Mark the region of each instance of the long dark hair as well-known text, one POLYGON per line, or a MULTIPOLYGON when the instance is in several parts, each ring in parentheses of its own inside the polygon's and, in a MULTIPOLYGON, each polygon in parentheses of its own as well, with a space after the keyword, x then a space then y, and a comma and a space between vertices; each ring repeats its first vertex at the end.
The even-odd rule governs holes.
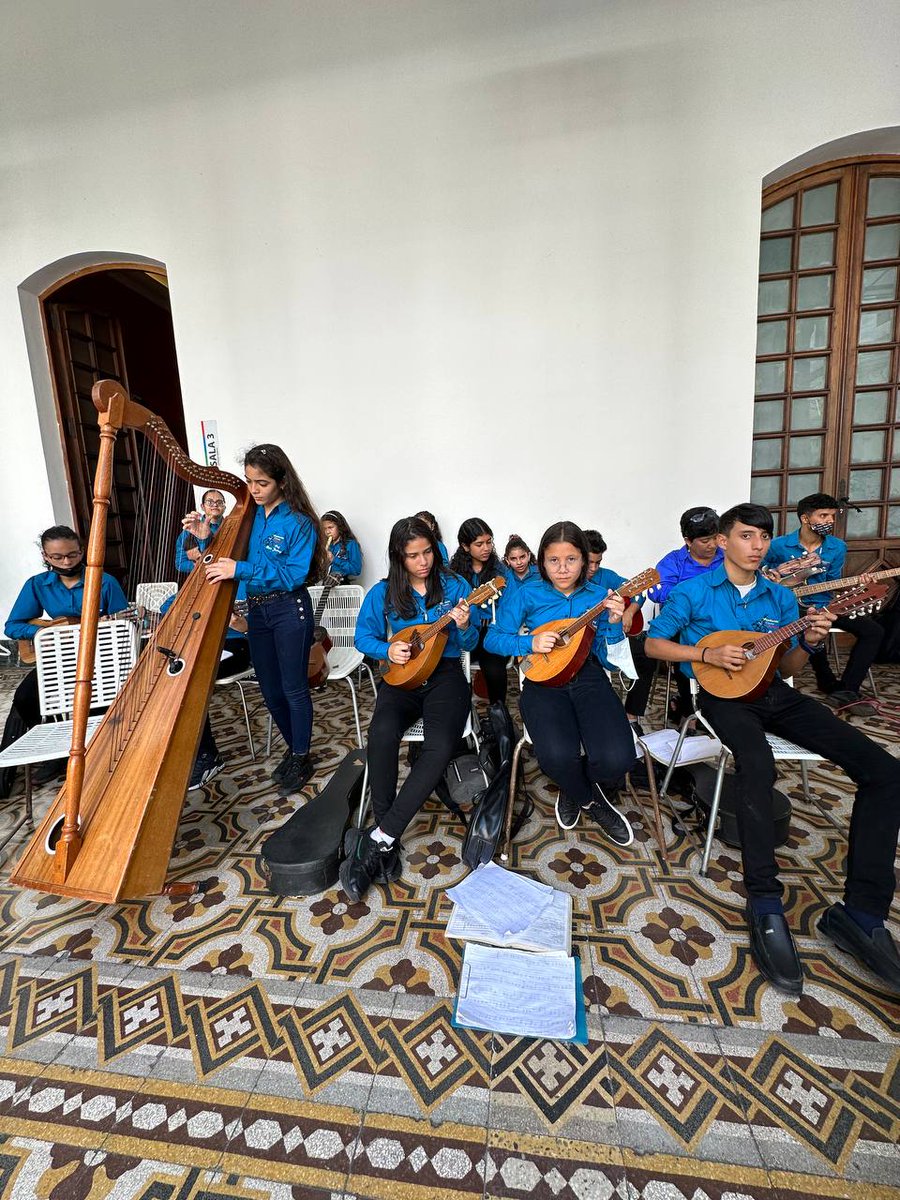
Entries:
POLYGON ((538 552, 538 569, 542 578, 553 586, 546 571, 544 563, 545 554, 549 545, 558 542, 566 542, 572 544, 581 552, 583 561, 581 570, 576 586, 580 586, 586 581, 589 562, 588 556, 590 551, 588 541, 583 530, 572 521, 561 521, 549 527, 542 536, 538 552))
POLYGON ((338 527, 338 541, 345 546, 349 540, 357 540, 346 519, 338 510, 330 510, 322 514, 320 522, 331 521, 338 527))
POLYGON ((312 522, 316 538, 315 549, 306 582, 314 582, 326 577, 329 565, 322 538, 318 515, 307 492, 291 462, 281 447, 266 443, 252 447, 244 454, 244 467, 251 466, 261 471, 278 484, 285 500, 293 512, 307 516, 312 522))
MULTIPOLYGON (((493 538, 493 530, 481 519, 476 517, 464 520, 458 531, 457 539, 459 544, 450 562, 450 569, 468 580, 474 571, 471 555, 463 546, 468 546, 479 537, 486 534, 493 538)), ((494 548, 489 559, 483 564, 480 574, 486 578, 502 574, 500 561, 494 548)))
POLYGON ((535 556, 520 535, 516 534, 510 534, 509 538, 504 551, 504 561, 508 559, 510 552, 517 549, 524 551, 529 556, 529 565, 535 564, 536 560, 535 556))
POLYGON ((438 542, 442 542, 443 538, 439 524, 434 514, 426 510, 422 510, 415 514, 416 518, 423 520, 431 527, 438 542))
POLYGON ((409 517, 396 521, 389 534, 388 553, 389 563, 385 601, 385 613, 392 611, 407 619, 415 616, 417 609, 405 562, 406 547, 410 541, 418 539, 428 540, 433 552, 433 564, 426 582, 426 606, 430 608, 444 600, 444 593, 442 576, 443 564, 434 532, 426 522, 416 517, 409 517))

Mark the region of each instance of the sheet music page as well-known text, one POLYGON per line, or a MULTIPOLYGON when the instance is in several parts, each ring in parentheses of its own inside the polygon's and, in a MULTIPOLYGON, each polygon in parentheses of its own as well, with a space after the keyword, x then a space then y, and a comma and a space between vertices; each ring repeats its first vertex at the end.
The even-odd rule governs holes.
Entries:
POLYGON ((506 870, 491 862, 479 866, 457 885, 447 890, 447 896, 462 908, 467 915, 483 922, 494 932, 502 937, 519 932, 533 924, 552 901, 554 888, 506 870))
MULTIPOLYGON (((707 735, 685 738, 678 760, 678 765, 715 758, 721 751, 721 742, 707 735)), ((679 735, 676 729, 664 729, 645 736, 642 740, 654 754, 659 754, 661 758, 667 757, 671 760, 679 735)))
POLYGON ((552 952, 571 953, 571 933, 572 899, 569 894, 555 889, 551 902, 532 924, 518 933, 502 936, 496 934, 485 922, 466 913, 458 904, 454 904, 447 926, 447 936, 463 941, 482 942, 541 953, 552 952))
POLYGON ((572 1038, 576 1033, 575 959, 559 954, 534 955, 528 952, 469 943, 465 947, 456 1017, 459 1024, 527 1037, 572 1038))

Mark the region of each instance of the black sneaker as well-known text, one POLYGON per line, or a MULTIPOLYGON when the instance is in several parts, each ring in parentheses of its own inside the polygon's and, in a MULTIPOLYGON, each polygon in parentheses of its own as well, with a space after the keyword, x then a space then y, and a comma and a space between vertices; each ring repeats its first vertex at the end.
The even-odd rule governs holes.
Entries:
POLYGON ((301 790, 314 774, 314 765, 311 757, 308 753, 302 755, 293 753, 284 771, 278 780, 279 789, 286 795, 301 790))
POLYGON ((188 792, 194 791, 201 788, 223 769, 225 761, 222 755, 218 753, 214 755, 198 755, 194 765, 188 786, 188 792))
POLYGON ((341 886, 352 902, 358 902, 374 882, 391 882, 400 876, 400 863, 399 848, 396 842, 390 846, 379 845, 372 837, 370 829, 362 830, 350 828, 344 837, 344 858, 338 871, 341 886))
POLYGON ((626 817, 612 804, 598 784, 593 784, 598 797, 588 806, 583 809, 584 813, 596 822, 611 841, 621 847, 626 847, 632 843, 634 839, 633 829, 626 817))
POLYGON ((289 747, 285 752, 283 757, 279 764, 272 770, 271 777, 274 782, 278 783, 289 767, 293 758, 293 752, 289 747))
POLYGON ((560 827, 567 830, 574 828, 577 823, 582 810, 577 801, 573 800, 560 790, 556 801, 555 812, 557 821, 560 827))

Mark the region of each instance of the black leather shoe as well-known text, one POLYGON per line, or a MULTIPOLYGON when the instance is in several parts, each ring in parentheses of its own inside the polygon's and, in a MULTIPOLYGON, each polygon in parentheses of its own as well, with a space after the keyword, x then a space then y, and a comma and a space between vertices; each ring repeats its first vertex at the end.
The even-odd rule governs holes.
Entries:
POLYGON ((848 914, 842 903, 836 903, 825 910, 818 922, 818 929, 836 945, 863 963, 881 980, 893 990, 900 993, 900 955, 889 931, 883 927, 877 928, 870 935, 848 914))
POLYGON ((756 915, 748 903, 745 911, 749 929, 751 954, 761 974, 775 987, 793 996, 801 996, 803 987, 803 971, 786 918, 781 914, 756 915))

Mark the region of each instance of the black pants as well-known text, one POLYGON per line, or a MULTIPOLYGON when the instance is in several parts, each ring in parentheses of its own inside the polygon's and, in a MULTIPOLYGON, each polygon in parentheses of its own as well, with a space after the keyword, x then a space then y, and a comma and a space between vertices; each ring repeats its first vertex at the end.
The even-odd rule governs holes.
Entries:
MULTIPOLYGON (((219 663, 217 671, 217 679, 229 678, 247 669, 251 664, 249 644, 246 639, 228 638, 225 643, 224 649, 231 653, 231 657, 219 663)), ((217 757, 218 749, 215 742, 209 717, 207 713, 198 748, 198 757, 217 757)))
POLYGON ((567 795, 584 807, 594 800, 593 783, 606 787, 617 787, 636 761, 634 738, 620 701, 598 661, 592 655, 574 679, 561 687, 549 687, 526 680, 523 686, 520 707, 541 768, 567 795))
POLYGON ((478 663, 482 671, 487 689, 490 703, 506 702, 508 682, 507 677, 507 657, 488 652, 484 647, 484 640, 490 625, 486 623, 480 627, 478 644, 471 654, 472 660, 478 663))
POLYGON ((776 679, 761 698, 751 702, 719 699, 701 691, 700 709, 734 756, 738 787, 738 827, 740 832, 746 888, 752 896, 782 896, 775 855, 772 792, 776 775, 772 753, 765 739, 766 731, 780 735, 822 756, 842 768, 857 785, 849 829, 845 890, 846 903, 873 916, 886 917, 895 889, 894 861, 900 824, 900 762, 858 730, 835 715, 822 704, 788 686, 776 679))
POLYGON ((852 619, 843 615, 833 620, 833 626, 854 636, 856 639, 839 682, 834 674, 826 651, 812 656, 810 661, 818 684, 824 690, 833 690, 838 687, 843 690, 858 691, 866 677, 868 670, 875 659, 884 637, 884 627, 871 617, 861 616, 852 619))
POLYGON ((404 690, 383 682, 379 690, 374 714, 368 731, 367 748, 369 776, 375 821, 383 832, 398 839, 434 790, 459 743, 471 706, 471 692, 458 658, 444 657, 426 683, 413 690, 404 690), (424 743, 399 792, 397 788, 400 743, 403 734, 419 717, 424 719, 424 743))
MULTIPOLYGON (((5 749, 41 721, 40 711, 37 670, 33 668, 22 679, 16 688, 0 742, 0 749, 5 749)), ((6 799, 10 795, 16 775, 17 767, 7 767, 0 770, 0 799, 6 799)))
POLYGON ((644 715, 659 661, 648 658, 645 651, 646 633, 641 633, 629 641, 633 661, 638 677, 629 690, 625 700, 625 711, 630 716, 638 718, 644 715))

